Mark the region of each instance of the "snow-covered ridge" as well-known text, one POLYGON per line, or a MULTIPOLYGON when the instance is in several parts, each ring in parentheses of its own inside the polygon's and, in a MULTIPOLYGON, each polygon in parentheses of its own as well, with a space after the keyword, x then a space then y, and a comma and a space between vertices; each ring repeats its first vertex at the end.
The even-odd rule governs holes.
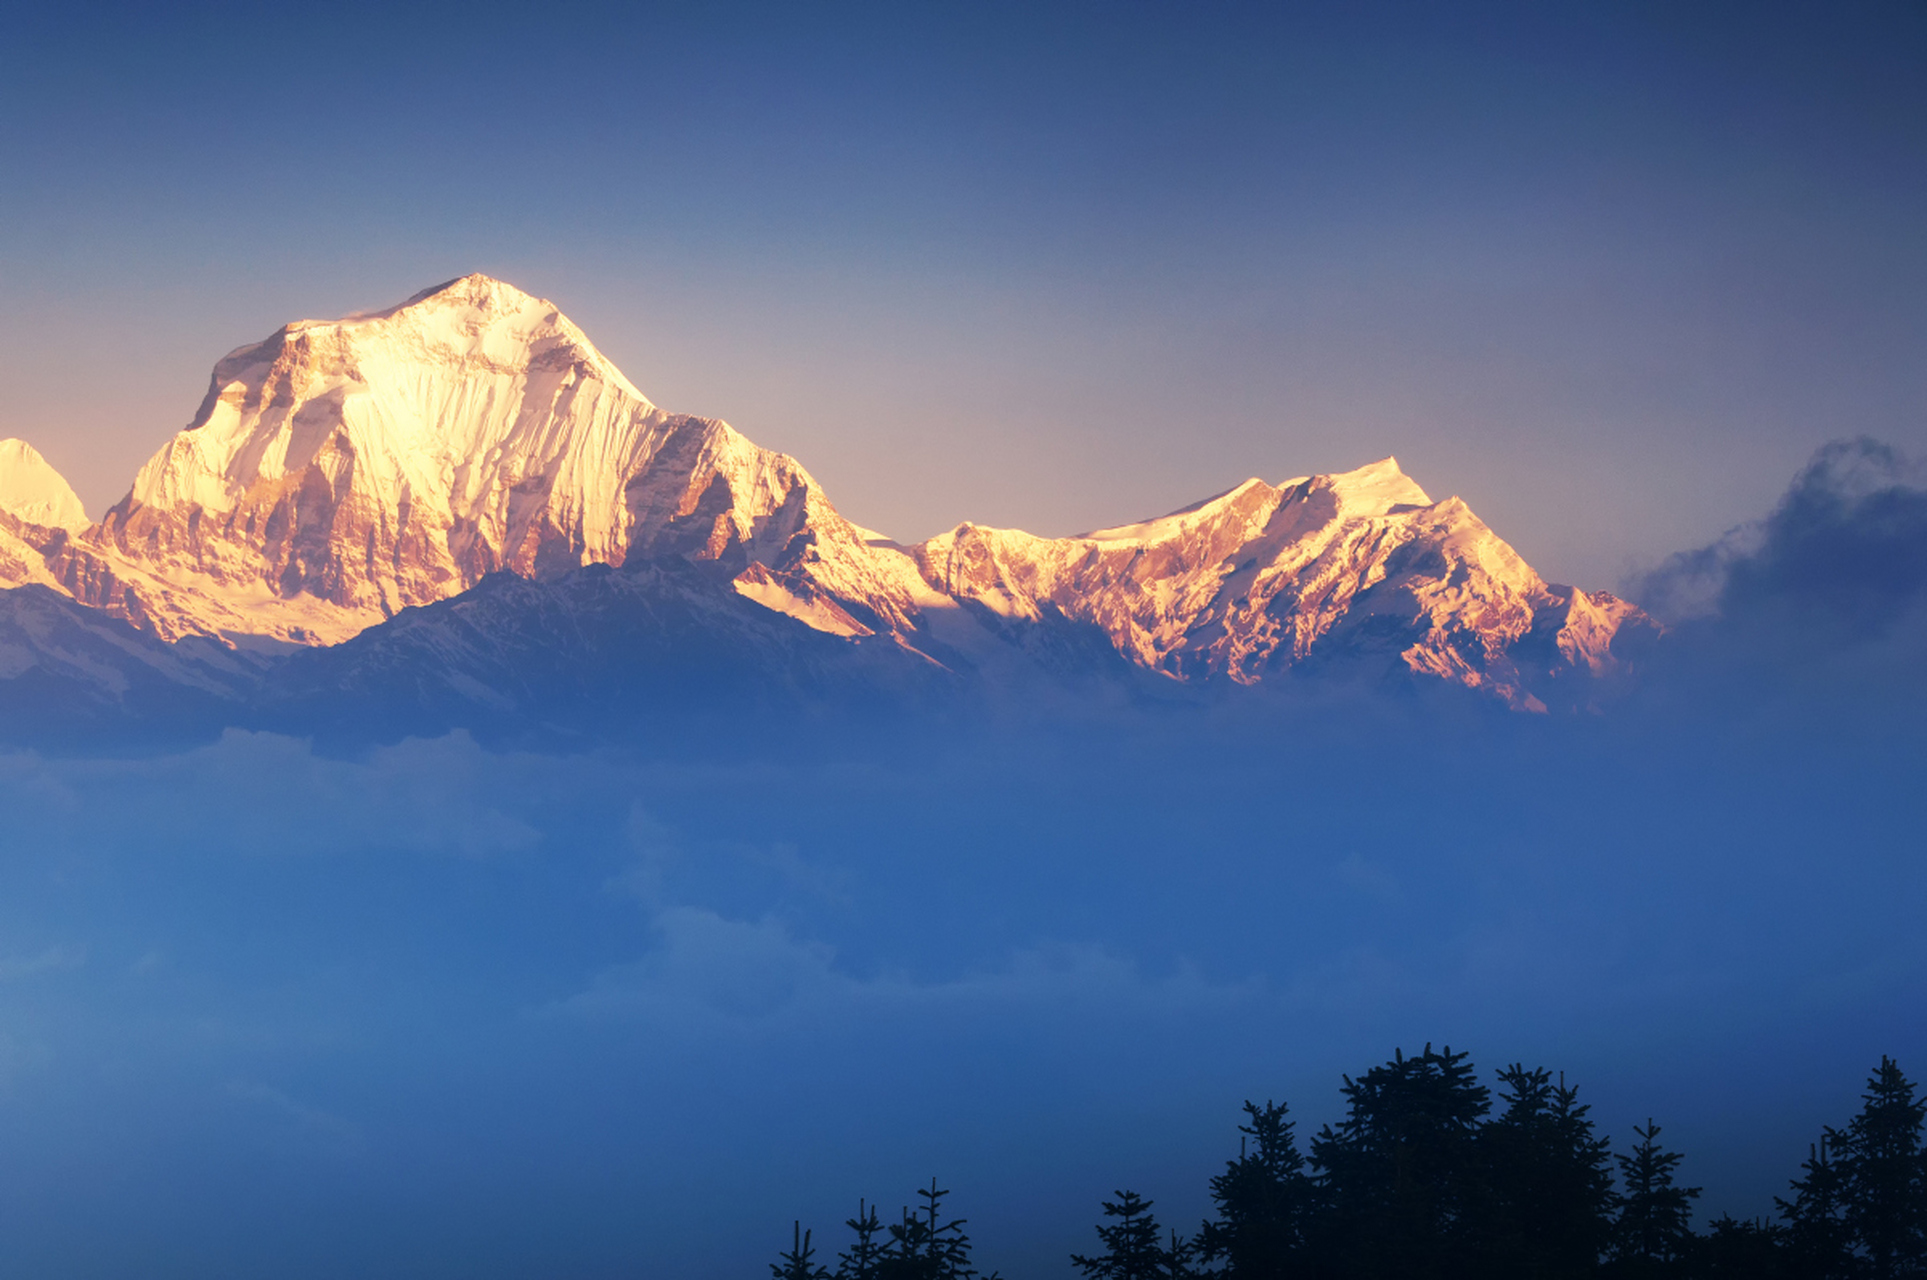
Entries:
POLYGON ((1274 486, 1257 479, 1165 517, 1060 540, 966 525, 911 549, 928 581, 939 590, 1004 617, 1037 620, 1050 611, 1099 626, 1137 663, 1179 678, 1221 676, 1247 684, 1303 663, 1394 656, 1406 669, 1485 689, 1522 708, 1542 709, 1539 685, 1578 670, 1600 677, 1621 669, 1611 643, 1621 623, 1644 616, 1625 602, 1548 585, 1456 497, 1436 503, 1389 458, 1351 472, 1290 480, 1274 486))
POLYGON ((17 439, 0 439, 0 510, 29 523, 49 528, 66 529, 83 529, 89 522, 82 504, 66 480, 27 442, 17 439))
POLYGON ((1177 679, 1258 680, 1289 668, 1360 659, 1488 689, 1518 706, 1541 706, 1549 681, 1617 672, 1614 637, 1644 616, 1613 598, 1548 585, 1455 497, 1436 503, 1389 458, 1343 474, 1246 483, 1161 518, 1058 539, 968 525, 907 548, 845 520, 799 462, 756 446, 721 421, 659 410, 553 304, 483 275, 469 275, 377 313, 295 323, 220 360, 198 412, 142 467, 126 497, 90 527, 62 479, 23 443, 0 444, 0 580, 48 584, 166 639, 203 634, 236 646, 336 644, 408 607, 451 598, 499 569, 539 581, 588 565, 667 557, 724 562, 741 597, 850 644, 899 644, 936 662, 989 671, 1029 627, 1097 626, 1129 660, 1177 679))

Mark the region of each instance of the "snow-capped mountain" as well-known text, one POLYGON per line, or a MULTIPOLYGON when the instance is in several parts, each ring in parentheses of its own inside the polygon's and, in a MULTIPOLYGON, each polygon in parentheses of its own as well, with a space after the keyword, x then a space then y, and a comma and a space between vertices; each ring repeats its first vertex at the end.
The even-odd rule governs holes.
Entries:
POLYGON ((635 552, 768 561, 805 527, 821 540, 859 541, 802 468, 789 458, 755 447, 722 422, 662 412, 641 395, 553 305, 481 275, 431 289, 392 310, 331 322, 302 321, 222 359, 195 418, 141 469, 129 495, 51 558, 56 576, 75 595, 169 638, 196 633, 330 645, 404 609, 451 597, 500 568, 538 578, 591 563, 620 564, 635 552))
POLYGON ((0 509, 22 521, 49 528, 80 529, 89 523, 81 502, 67 482, 30 444, 18 439, 0 440, 0 509))
POLYGON ((1563 674, 1608 675, 1623 666, 1612 645, 1623 626, 1650 627, 1637 608, 1606 593, 1547 584, 1457 497, 1436 503, 1389 458, 1348 473, 1291 479, 1274 486, 1255 478, 1200 504, 1158 519, 1059 540, 966 525, 911 549, 928 581, 948 594, 1008 617, 1035 618, 1044 605, 1102 627, 1134 661, 1177 677, 1220 675, 1244 683, 1308 662, 1393 654, 1410 670, 1489 690, 1520 706, 1544 709, 1533 688, 1563 674))
MULTIPOLYGON (((1579 687, 1623 669, 1630 638, 1653 630, 1639 610, 1608 595, 1548 584, 1456 498, 1435 503, 1389 459, 1344 474, 1245 484, 1166 517, 1063 539, 967 525, 907 547, 850 524, 796 460, 755 446, 722 421, 664 412, 648 401, 553 304, 478 274, 427 291, 392 309, 335 321, 300 321, 219 361, 200 410, 140 471, 128 495, 91 526, 64 481, 23 443, 0 444, 0 580, 49 586, 168 642, 201 635, 246 650, 338 645, 417 607, 458 597, 502 570, 536 584, 578 581, 583 566, 712 564, 706 575, 655 574, 651 592, 713 589, 840 645, 887 646, 914 663, 987 676, 1080 652, 1078 637, 1095 633, 1138 668, 1180 680, 1257 681, 1289 669, 1364 663, 1486 690, 1521 708, 1587 701, 1579 687)), ((356 653, 437 653, 501 668, 473 633, 455 650, 425 640, 416 620, 406 646, 357 645, 356 653)), ((491 625, 520 595, 495 591, 491 625)), ((707 604, 690 618, 736 616, 707 604)))
POLYGON ((81 503, 64 478, 30 445, 18 439, 0 440, 0 586, 9 587, 36 584, 61 589, 47 563, 46 547, 68 531, 85 528, 88 523, 81 503))

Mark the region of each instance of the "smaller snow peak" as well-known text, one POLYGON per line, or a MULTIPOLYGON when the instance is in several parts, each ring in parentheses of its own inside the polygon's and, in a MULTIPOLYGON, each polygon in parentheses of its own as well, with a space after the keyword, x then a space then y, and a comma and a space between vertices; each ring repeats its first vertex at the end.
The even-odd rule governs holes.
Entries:
POLYGON ((1177 535, 1186 528, 1225 510, 1256 490, 1264 490, 1267 496, 1277 491, 1261 479, 1253 477, 1227 490, 1167 514, 1125 525, 1089 531, 1074 536, 1076 540, 1104 542, 1150 542, 1177 535))
POLYGON ((22 520, 49 528, 81 529, 89 523, 84 508, 66 480, 29 444, 22 440, 11 438, 0 441, 0 508, 22 520))
POLYGON ((402 303, 402 307, 413 306, 478 278, 478 273, 472 273, 468 276, 458 277, 424 289, 413 295, 402 303))
POLYGON ((527 293, 510 284, 481 273, 473 273, 420 292, 392 308, 350 318, 340 323, 387 320, 432 329, 451 321, 491 328, 507 324, 518 329, 563 331, 573 338, 581 336, 552 303, 527 293))
POLYGON ((357 363, 371 359, 384 364, 421 360, 488 374, 537 366, 557 368, 575 364, 648 410, 654 407, 553 303, 483 273, 472 273, 421 291, 398 305, 330 320, 313 318, 288 324, 264 342, 232 352, 216 369, 216 384, 192 424, 199 427, 230 381, 258 382, 247 373, 257 365, 265 369, 289 354, 310 373, 354 378, 357 363))
POLYGON ((444 304, 463 305, 485 309, 496 307, 514 310, 530 303, 548 306, 543 300, 537 299, 508 283, 477 271, 422 290, 395 309, 401 310, 435 300, 444 304))
POLYGON ((524 318, 534 312, 538 322, 573 329, 550 301, 534 297, 508 283, 482 273, 473 273, 419 291, 399 304, 349 314, 332 319, 305 319, 291 322, 269 340, 273 341, 308 330, 345 329, 386 321, 414 319, 419 322, 435 316, 452 314, 488 318, 507 317, 524 318))
POLYGON ((1352 516, 1386 515, 1396 506, 1430 506, 1433 502, 1423 489, 1402 472, 1394 458, 1388 457, 1348 472, 1332 474, 1321 478, 1339 499, 1342 513, 1352 516))

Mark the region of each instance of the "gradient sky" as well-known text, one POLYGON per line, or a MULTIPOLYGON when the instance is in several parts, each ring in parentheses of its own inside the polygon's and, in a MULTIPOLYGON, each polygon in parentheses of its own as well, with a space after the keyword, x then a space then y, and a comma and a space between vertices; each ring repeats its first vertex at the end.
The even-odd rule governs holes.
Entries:
POLYGON ((1255 474, 1274 480, 1395 455, 1437 497, 1457 492, 1552 579, 1615 586, 1629 569, 1763 514, 1802 460, 1825 439, 1864 433, 1927 449, 1927 10, 1920 5, 1356 5, 983 5, 959 6, 409 6, 9 6, 0 85, 0 430, 37 444, 98 515, 199 401, 213 360, 289 320, 369 309, 478 268, 557 301, 658 404, 716 416, 805 461, 852 519, 912 539, 967 519, 1062 534, 1172 509, 1255 474))

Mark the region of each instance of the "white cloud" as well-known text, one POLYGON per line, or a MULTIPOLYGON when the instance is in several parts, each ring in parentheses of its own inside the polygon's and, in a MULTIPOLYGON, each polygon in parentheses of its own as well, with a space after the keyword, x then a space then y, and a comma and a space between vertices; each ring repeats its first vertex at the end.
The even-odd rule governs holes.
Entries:
POLYGON ((51 759, 30 751, 0 755, 0 801, 11 815, 16 837, 40 848, 81 850, 106 843, 279 855, 308 855, 385 850, 484 858, 524 853, 541 845, 543 832, 528 810, 548 799, 575 797, 593 788, 603 772, 580 760, 486 751, 461 731, 431 740, 408 740, 349 759, 329 758, 301 739, 229 729, 218 741, 188 751, 147 758, 51 759))
POLYGON ((673 1018, 739 1026, 775 1028, 840 1016, 944 1011, 957 1014, 1063 1010, 1112 1011, 1124 1008, 1175 1013, 1224 1008, 1264 997, 1260 983, 1216 984, 1185 966, 1162 978, 1149 978, 1133 963, 1099 946, 1048 945, 1014 950, 998 965, 946 979, 920 979, 898 970, 860 976, 840 966, 834 947, 796 936, 777 919, 735 920, 701 907, 679 906, 661 910, 652 921, 659 944, 640 960, 602 970, 587 987, 552 1010, 592 1018, 673 1018))

